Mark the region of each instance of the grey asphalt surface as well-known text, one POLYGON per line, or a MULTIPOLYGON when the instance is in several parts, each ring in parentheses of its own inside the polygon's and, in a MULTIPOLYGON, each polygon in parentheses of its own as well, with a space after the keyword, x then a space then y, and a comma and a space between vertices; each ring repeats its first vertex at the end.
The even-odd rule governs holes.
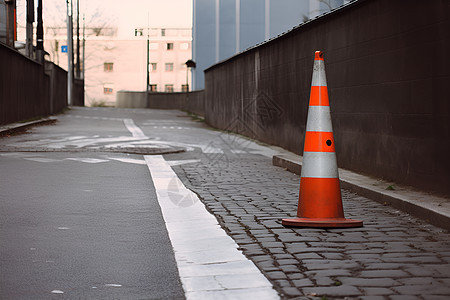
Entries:
MULTIPOLYGON (((183 299, 184 295, 172 249, 147 167, 143 165, 122 162, 116 159, 142 159, 142 156, 116 153, 90 152, 78 149, 59 149, 56 153, 43 144, 44 152, 24 152, 14 151, 0 152, 0 299, 183 299)), ((56 125, 32 128, 33 134, 26 134, 0 139, 1 146, 14 141, 56 140, 73 134, 100 137, 129 135, 124 126, 116 121, 83 119, 83 122, 74 122, 70 117, 56 125)))
POLYGON ((273 166, 271 152, 246 139, 209 129, 203 123, 194 122, 180 111, 75 108, 60 117, 56 125, 33 128, 32 133, 0 139, 0 240, 0 295, 21 295, 39 290, 43 298, 69 296, 97 299, 154 299, 153 287, 167 297, 183 297, 173 257, 155 200, 151 180, 141 155, 101 151, 121 148, 127 142, 127 148, 159 145, 164 150, 184 148, 186 152, 164 155, 185 185, 196 193, 247 257, 251 259, 273 284, 283 299, 448 299, 450 295, 450 233, 403 212, 348 191, 342 190, 346 218, 363 219, 365 227, 344 229, 306 229, 284 228, 280 219, 295 216, 297 208, 299 177, 281 168, 273 166), (130 136, 123 123, 123 118, 130 118, 148 138, 124 141, 123 137, 130 136), (157 275, 165 255, 170 270, 160 282, 157 275), (12 277, 3 273, 5 267, 15 272, 12 277), (55 290, 65 291, 62 295, 50 293, 55 290), (24 152, 39 148, 41 152, 24 152), (95 159, 106 160, 94 164, 95 159), (53 255, 48 257, 38 251, 53 255))

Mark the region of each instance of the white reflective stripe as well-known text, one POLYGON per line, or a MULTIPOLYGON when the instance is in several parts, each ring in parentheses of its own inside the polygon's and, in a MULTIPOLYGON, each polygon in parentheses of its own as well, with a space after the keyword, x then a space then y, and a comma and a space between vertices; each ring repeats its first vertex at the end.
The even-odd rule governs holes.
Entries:
POLYGON ((330 106, 309 106, 307 121, 306 131, 330 132, 332 132, 332 124, 330 112, 330 106))
POLYGON ((338 173, 337 163, 336 156, 335 152, 304 152, 301 173, 301 177, 318 178, 339 178, 338 173))
POLYGON ((327 86, 325 71, 324 61, 322 60, 315 60, 314 62, 313 71, 312 82, 312 86, 327 86))

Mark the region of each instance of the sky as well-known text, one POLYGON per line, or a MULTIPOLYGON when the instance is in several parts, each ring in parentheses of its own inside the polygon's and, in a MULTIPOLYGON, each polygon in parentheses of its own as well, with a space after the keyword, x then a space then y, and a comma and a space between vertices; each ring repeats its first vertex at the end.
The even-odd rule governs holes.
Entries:
MULTIPOLYGON (((80 13, 86 12, 86 27, 91 23, 98 23, 116 25, 121 29, 118 36, 129 35, 131 31, 134 35, 134 28, 139 27, 147 27, 174 28, 180 28, 192 27, 192 0, 80 0, 80 13)), ((66 18, 66 0, 43 0, 44 22, 44 26, 65 26, 66 18)), ((24 26, 26 13, 26 0, 17 0, 17 11, 18 23, 24 26)), ((39 0, 34 0, 36 7, 39 0)), ((76 1, 72 0, 75 6, 76 1)))

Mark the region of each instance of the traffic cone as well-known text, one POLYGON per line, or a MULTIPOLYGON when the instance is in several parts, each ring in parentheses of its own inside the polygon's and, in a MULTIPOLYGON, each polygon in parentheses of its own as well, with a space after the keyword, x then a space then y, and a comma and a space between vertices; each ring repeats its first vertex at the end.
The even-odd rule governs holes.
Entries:
POLYGON ((325 228, 342 227, 359 227, 363 226, 363 221, 347 219, 344 216, 333 135, 323 56, 322 51, 316 51, 313 71, 311 91, 307 121, 302 168, 301 173, 299 199, 297 214, 298 218, 290 219, 282 219, 282 224, 286 226, 301 227, 321 227, 325 228))

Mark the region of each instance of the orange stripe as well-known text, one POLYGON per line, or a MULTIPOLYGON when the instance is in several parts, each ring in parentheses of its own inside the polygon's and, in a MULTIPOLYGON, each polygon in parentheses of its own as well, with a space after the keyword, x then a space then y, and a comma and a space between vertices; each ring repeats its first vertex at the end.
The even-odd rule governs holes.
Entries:
POLYGON ((309 106, 329 106, 329 100, 328 95, 327 86, 312 86, 311 89, 310 99, 309 106))
POLYGON ((332 132, 323 132, 311 131, 307 131, 305 135, 305 139, 304 150, 306 152, 335 152, 334 140, 332 132))
POLYGON ((344 218, 339 179, 337 178, 304 178, 302 177, 300 181, 299 203, 298 208, 297 216, 301 218, 344 218))
POLYGON ((315 54, 315 60, 324 60, 323 56, 323 52, 321 51, 316 51, 315 54))

